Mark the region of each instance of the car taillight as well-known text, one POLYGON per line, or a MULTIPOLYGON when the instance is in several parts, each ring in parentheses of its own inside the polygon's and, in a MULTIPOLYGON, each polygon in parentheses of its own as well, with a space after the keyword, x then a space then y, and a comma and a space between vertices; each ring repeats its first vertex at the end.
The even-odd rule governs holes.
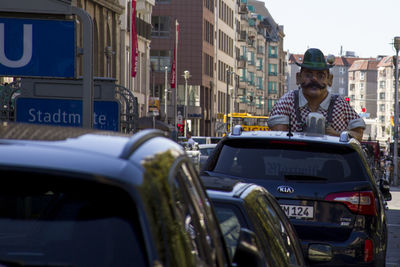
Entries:
POLYGON ((346 192, 336 193, 330 194, 325 197, 325 200, 341 202, 347 205, 347 206, 352 212, 363 215, 376 215, 377 213, 375 202, 375 197, 372 191, 364 191, 360 192, 346 192))
POLYGON ((368 239, 366 239, 364 245, 364 262, 371 262, 373 258, 373 245, 372 240, 368 239))

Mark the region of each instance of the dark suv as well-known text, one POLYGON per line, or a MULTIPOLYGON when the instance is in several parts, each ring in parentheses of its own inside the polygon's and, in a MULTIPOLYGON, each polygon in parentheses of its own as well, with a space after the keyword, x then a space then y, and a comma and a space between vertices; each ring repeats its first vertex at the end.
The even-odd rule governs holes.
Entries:
POLYGON ((384 266, 387 242, 387 229, 383 195, 380 191, 388 188, 379 188, 370 171, 365 155, 358 141, 343 132, 340 138, 324 135, 267 131, 259 132, 243 132, 238 125, 232 133, 220 142, 208 160, 203 170, 203 175, 239 178, 246 182, 251 182, 263 186, 276 197, 284 211, 291 220, 302 242, 304 254, 312 264, 324 266, 332 265, 341 266, 384 266))
MULTIPOLYGON (((154 130, 145 130, 133 136, 122 135, 112 132, 103 132, 82 129, 18 124, 2 124, 0 131, 0 264, 12 266, 219 266, 229 266, 230 262, 219 227, 197 173, 181 146, 154 130)), ((241 257, 245 259, 252 252, 241 250, 241 257)))

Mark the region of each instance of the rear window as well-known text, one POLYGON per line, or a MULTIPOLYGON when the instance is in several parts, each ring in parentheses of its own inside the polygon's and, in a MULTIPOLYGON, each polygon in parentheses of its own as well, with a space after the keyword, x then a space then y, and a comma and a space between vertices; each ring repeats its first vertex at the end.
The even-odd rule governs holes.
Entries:
POLYGON ((136 208, 131 198, 125 191, 113 186, 43 174, 36 174, 25 172, 9 172, 1 171, 0 188, 0 261, 18 261, 28 265, 33 264, 42 266, 55 264, 62 266, 147 266, 145 258, 146 253, 140 237, 141 230, 137 219, 136 208))
POLYGON ((263 140, 240 140, 230 140, 225 143, 218 157, 213 172, 255 179, 284 180, 316 180, 332 182, 354 181, 367 180, 367 174, 363 164, 357 152, 349 147, 326 144, 317 144, 302 142, 286 142, 263 140))

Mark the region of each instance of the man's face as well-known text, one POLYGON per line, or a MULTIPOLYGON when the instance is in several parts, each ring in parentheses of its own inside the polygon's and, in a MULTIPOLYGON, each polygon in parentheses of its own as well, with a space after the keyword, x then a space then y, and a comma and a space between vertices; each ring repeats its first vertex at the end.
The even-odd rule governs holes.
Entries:
POLYGON ((327 91, 327 87, 332 85, 333 74, 332 76, 328 70, 313 70, 302 68, 300 72, 296 75, 297 80, 297 84, 301 86, 304 95, 313 98, 325 96, 327 91))

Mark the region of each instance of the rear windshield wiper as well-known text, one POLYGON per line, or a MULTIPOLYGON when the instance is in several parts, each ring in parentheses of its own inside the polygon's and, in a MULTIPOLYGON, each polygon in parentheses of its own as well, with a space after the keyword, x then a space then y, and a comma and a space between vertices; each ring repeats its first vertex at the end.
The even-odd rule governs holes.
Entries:
POLYGON ((297 180, 304 181, 308 180, 317 181, 324 181, 328 180, 327 178, 318 176, 304 175, 297 175, 287 174, 283 177, 287 180, 297 180))

